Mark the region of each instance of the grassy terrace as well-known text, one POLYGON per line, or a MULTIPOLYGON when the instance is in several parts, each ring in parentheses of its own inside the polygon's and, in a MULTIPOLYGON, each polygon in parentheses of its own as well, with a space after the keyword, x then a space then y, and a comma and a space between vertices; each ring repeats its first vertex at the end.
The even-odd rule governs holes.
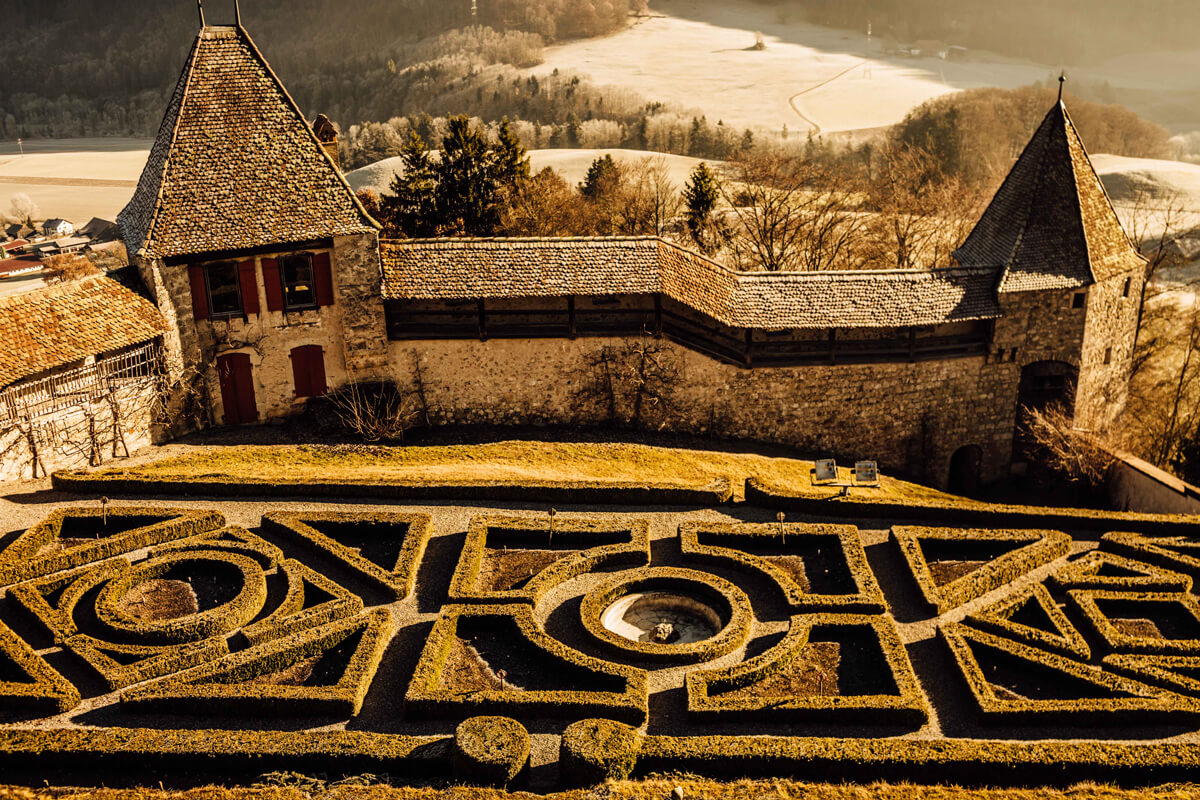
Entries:
MULTIPOLYGON (((838 490, 813 485, 810 478, 811 461, 749 454, 620 443, 576 443, 509 441, 485 444, 396 447, 298 445, 211 447, 141 465, 100 470, 99 474, 134 479, 224 483, 261 481, 300 484, 315 481, 368 483, 522 481, 573 481, 640 485, 668 482, 702 486, 720 478, 730 478, 739 497, 747 477, 758 477, 801 494, 823 497, 836 494, 838 490)), ((881 490, 861 489, 854 493, 892 500, 936 500, 957 499, 936 490, 883 476, 881 490)), ((850 470, 843 470, 842 479, 849 481, 850 470)))
POLYGON ((208 787, 182 791, 164 791, 156 789, 30 789, 0 786, 0 800, 59 800, 70 797, 86 797, 98 800, 305 800, 309 798, 384 800, 528 800, 541 797, 553 800, 668 800, 675 786, 682 786, 687 800, 909 800, 918 797, 928 800, 1165 800, 1183 800, 1197 797, 1200 787, 1193 784, 1127 790, 1085 783, 1068 789, 980 789, 902 784, 873 784, 868 786, 812 784, 778 780, 744 781, 726 783, 689 779, 650 781, 613 782, 600 787, 543 795, 505 792, 501 790, 461 786, 450 788, 409 788, 358 785, 324 786, 318 781, 306 786, 239 788, 208 787))

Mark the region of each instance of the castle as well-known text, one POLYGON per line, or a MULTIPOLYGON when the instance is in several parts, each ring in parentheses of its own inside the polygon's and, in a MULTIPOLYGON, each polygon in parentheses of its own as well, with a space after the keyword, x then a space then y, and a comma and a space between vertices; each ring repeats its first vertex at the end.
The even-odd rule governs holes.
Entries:
POLYGON ((144 284, 168 324, 164 342, 174 380, 200 382, 216 425, 263 421, 292 414, 311 398, 352 381, 390 379, 406 385, 418 380, 438 423, 588 425, 614 412, 579 397, 623 347, 652 339, 656 356, 673 360, 671 399, 655 408, 655 428, 784 443, 812 452, 875 458, 882 467, 963 491, 1010 474, 1018 407, 1063 401, 1081 428, 1106 429, 1121 416, 1125 403, 1145 265, 1121 227, 1063 103, 1051 108, 949 270, 742 274, 657 238, 386 241, 340 173, 328 125, 315 132, 242 27, 204 26, 195 40, 133 198, 118 218, 121 234, 144 284))

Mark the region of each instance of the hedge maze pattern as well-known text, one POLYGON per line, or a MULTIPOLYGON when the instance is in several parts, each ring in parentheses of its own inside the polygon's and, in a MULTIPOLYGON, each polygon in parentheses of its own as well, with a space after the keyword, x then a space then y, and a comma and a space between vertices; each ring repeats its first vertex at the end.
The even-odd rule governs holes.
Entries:
POLYGON ((658 769, 780 774, 1003 780, 1149 779, 1186 773, 1200 759, 1200 602, 1192 591, 1200 568, 1200 531, 1145 519, 1115 518, 1109 532, 1090 514, 1078 528, 1021 527, 1013 511, 958 527, 877 520, 848 524, 776 520, 774 507, 729 515, 676 509, 524 511, 447 505, 355 512, 263 510, 259 524, 239 528, 216 511, 157 507, 68 507, 0 540, 0 764, 35 768, 41 758, 78 752, 92 765, 133 757, 189 768, 220 756, 251 770, 305 757, 338 768, 443 775, 494 783, 529 783, 530 735, 553 733, 562 741, 553 780, 569 786, 658 769))

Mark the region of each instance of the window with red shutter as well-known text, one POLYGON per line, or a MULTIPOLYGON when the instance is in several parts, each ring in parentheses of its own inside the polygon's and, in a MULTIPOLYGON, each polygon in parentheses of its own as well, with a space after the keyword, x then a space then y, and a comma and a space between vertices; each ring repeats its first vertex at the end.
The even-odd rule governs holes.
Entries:
POLYGON ((253 261, 245 261, 237 265, 241 289, 242 310, 244 314, 259 314, 260 310, 255 266, 253 261))
POLYGON ((263 258, 261 261, 267 308, 270 311, 282 311, 284 307, 282 287, 280 277, 279 262, 275 259, 263 258))
POLYGON ((326 306, 334 304, 331 261, 328 251, 313 255, 314 280, 316 289, 316 301, 319 306, 326 306))
POLYGON ((296 397, 311 397, 325 394, 327 389, 323 359, 323 348, 318 345, 307 345, 292 349, 290 353, 292 365, 296 397))
POLYGON ((197 320, 205 320, 209 318, 208 298, 203 265, 190 265, 188 268, 192 302, 193 317, 197 320))

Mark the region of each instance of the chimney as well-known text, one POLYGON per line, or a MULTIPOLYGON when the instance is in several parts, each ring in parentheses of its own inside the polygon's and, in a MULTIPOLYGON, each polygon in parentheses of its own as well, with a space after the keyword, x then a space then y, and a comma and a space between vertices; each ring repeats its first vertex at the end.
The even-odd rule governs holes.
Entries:
POLYGON ((320 113, 312 123, 312 128, 317 138, 338 169, 341 169, 338 141, 338 132, 336 127, 326 115, 320 113))

